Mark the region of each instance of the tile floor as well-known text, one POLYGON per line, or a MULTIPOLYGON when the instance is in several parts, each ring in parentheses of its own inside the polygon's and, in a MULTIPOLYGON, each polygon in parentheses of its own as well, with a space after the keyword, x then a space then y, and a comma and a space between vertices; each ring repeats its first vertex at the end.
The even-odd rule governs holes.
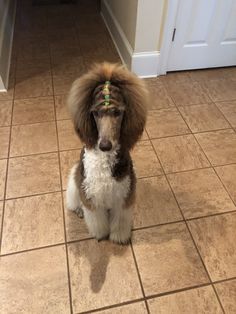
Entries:
POLYGON ((65 209, 64 202, 67 177, 69 169, 78 158, 82 145, 75 135, 66 108, 66 94, 73 80, 86 70, 93 61, 103 61, 105 54, 107 61, 120 61, 115 49, 98 12, 97 2, 90 0, 78 1, 77 6, 70 5, 31 7, 30 0, 19 1, 11 69, 9 92, 0 95, 0 216, 1 220, 0 295, 1 313, 108 313, 164 313, 236 313, 236 81, 236 68, 181 72, 146 80, 152 94, 152 101, 149 105, 148 122, 142 139, 132 153, 138 178, 137 191, 137 200, 134 210, 134 228, 132 242, 129 246, 120 246, 107 242, 98 243, 89 236, 83 220, 65 209))

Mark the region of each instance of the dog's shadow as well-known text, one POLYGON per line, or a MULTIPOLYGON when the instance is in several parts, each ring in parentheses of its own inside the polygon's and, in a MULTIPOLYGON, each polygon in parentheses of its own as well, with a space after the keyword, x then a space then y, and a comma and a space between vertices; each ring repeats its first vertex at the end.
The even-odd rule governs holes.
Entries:
MULTIPOLYGON (((124 255, 128 249, 128 246, 120 245, 112 243, 107 240, 98 241, 92 238, 88 235, 84 237, 84 240, 80 241, 75 244, 72 244, 73 248, 71 251, 73 255, 74 267, 76 267, 75 273, 79 274, 78 279, 84 276, 89 276, 84 272, 90 271, 89 278, 90 286, 91 290, 95 293, 99 293, 103 286, 105 282, 108 269, 112 258, 118 256, 120 257, 124 255), (80 269, 77 268, 80 267, 80 269)), ((80 232, 79 228, 83 228, 82 232, 85 236, 84 228, 85 228, 84 220, 81 220, 74 212, 73 215, 69 215, 69 219, 74 221, 69 222, 69 225, 73 225, 75 227, 76 222, 78 222, 77 231, 80 232)), ((82 281, 85 282, 86 280, 82 278, 82 281)))

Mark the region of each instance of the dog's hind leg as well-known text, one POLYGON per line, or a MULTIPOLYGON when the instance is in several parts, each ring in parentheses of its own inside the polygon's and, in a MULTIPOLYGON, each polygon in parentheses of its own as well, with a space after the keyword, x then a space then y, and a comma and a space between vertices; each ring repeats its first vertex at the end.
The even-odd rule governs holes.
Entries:
POLYGON ((111 210, 110 225, 110 240, 116 243, 123 244, 127 244, 129 241, 131 236, 132 220, 132 213, 131 208, 124 208, 121 206, 117 206, 111 210))
POLYGON ((108 213, 106 210, 102 209, 96 209, 92 210, 85 208, 84 209, 84 215, 85 221, 89 230, 90 234, 98 240, 102 240, 108 238, 110 230, 109 227, 108 213))
POLYGON ((67 189, 66 194, 66 201, 67 209, 71 210, 76 212, 80 218, 83 218, 83 212, 82 205, 80 200, 79 191, 75 181, 75 172, 78 166, 78 164, 75 164, 71 170, 70 175, 68 181, 67 189))

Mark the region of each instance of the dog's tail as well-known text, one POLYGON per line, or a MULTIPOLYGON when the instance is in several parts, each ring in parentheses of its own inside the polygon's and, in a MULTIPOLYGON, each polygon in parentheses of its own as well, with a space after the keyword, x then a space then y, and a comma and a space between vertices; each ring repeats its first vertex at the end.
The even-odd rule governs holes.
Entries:
POLYGON ((122 135, 125 139, 126 145, 128 149, 132 148, 141 135, 145 126, 148 95, 144 81, 140 79, 134 74, 129 71, 122 65, 104 62, 104 63, 93 65, 89 71, 73 83, 68 100, 69 109, 74 120, 75 128, 82 140, 89 146, 88 137, 90 138, 91 146, 95 135, 93 131, 94 126, 91 126, 91 120, 89 124, 91 118, 90 109, 93 103, 93 93, 97 86, 108 81, 115 85, 119 88, 125 102, 126 107, 124 120, 122 124, 122 135))

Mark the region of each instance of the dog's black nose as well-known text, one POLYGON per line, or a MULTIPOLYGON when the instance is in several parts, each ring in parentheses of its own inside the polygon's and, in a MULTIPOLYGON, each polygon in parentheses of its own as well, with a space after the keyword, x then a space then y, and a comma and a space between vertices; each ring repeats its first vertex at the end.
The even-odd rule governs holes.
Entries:
POLYGON ((100 150, 105 151, 103 152, 107 151, 110 151, 112 148, 112 144, 109 140, 103 139, 102 139, 99 145, 100 150))

